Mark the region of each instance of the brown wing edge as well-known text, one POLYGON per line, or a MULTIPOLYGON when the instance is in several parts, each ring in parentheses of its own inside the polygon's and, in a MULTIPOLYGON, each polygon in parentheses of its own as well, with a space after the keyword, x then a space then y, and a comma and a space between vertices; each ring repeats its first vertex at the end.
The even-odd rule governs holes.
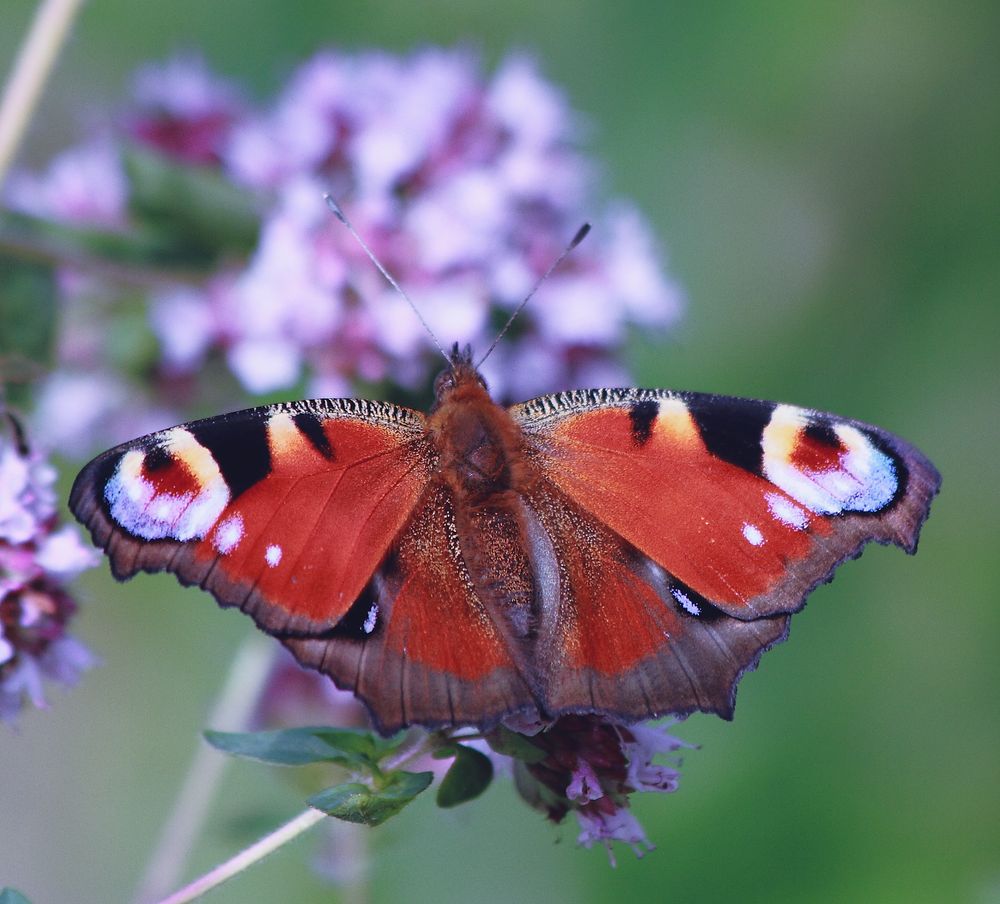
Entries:
MULTIPOLYGON (((356 647, 334 641, 327 637, 284 637, 279 639, 301 666, 327 676, 340 690, 350 692, 364 707, 375 730, 386 738, 414 725, 433 730, 467 726, 486 731, 495 727, 509 716, 520 713, 533 714, 539 711, 537 704, 498 689, 494 691, 495 700, 485 712, 479 703, 471 704, 468 699, 481 689, 480 682, 475 688, 444 673, 428 669, 386 649, 366 646, 356 647), (378 660, 371 674, 377 674, 384 683, 381 688, 364 675, 367 669, 363 664, 372 659, 378 660), (432 708, 419 712, 420 703, 413 703, 415 696, 438 701, 432 708), (392 688, 396 699, 386 697, 385 688, 392 688)), ((531 697, 525 686, 524 697, 531 697)))
POLYGON ((643 678, 601 680, 592 675, 580 680, 589 682, 592 694, 601 692, 601 683, 619 695, 623 687, 635 686, 637 698, 646 701, 641 706, 601 705, 597 702, 550 706, 543 705, 533 693, 530 699, 500 698, 484 712, 480 703, 471 708, 462 706, 463 683, 445 674, 422 668, 417 664, 382 650, 379 672, 391 687, 424 685, 428 696, 438 698, 440 705, 434 712, 417 717, 404 705, 388 709, 376 690, 365 689, 361 664, 367 652, 330 643, 330 638, 308 637, 279 638, 303 667, 326 674, 339 689, 353 693, 365 708, 375 729, 385 737, 415 725, 432 730, 465 726, 488 731, 514 714, 551 721, 564 715, 597 715, 624 725, 670 716, 684 717, 694 712, 712 713, 728 721, 733 719, 738 686, 744 675, 756 669, 763 654, 788 637, 790 616, 779 616, 748 622, 726 620, 751 629, 755 640, 746 658, 734 658, 728 647, 721 654, 731 660, 725 672, 709 686, 697 682, 693 674, 682 666, 669 669, 669 676, 685 675, 679 685, 689 688, 670 705, 658 706, 649 701, 657 685, 669 680, 660 655, 651 657, 638 667, 643 678))
POLYGON ((769 593, 738 606, 719 606, 737 619, 748 620, 784 613, 793 614, 803 609, 810 594, 819 586, 832 581, 839 566, 845 562, 860 557, 869 543, 898 546, 911 556, 916 553, 921 529, 929 517, 931 505, 941 486, 941 475, 931 461, 918 449, 897 436, 865 423, 839 419, 863 431, 880 450, 892 457, 900 477, 900 487, 894 499, 881 511, 829 515, 826 522, 833 526, 833 533, 827 538, 811 530, 815 548, 805 559, 789 563, 788 573, 782 582, 769 593))
POLYGON ((707 680, 688 658, 671 649, 650 657, 633 668, 628 675, 608 678, 583 669, 575 681, 596 702, 592 705, 564 704, 550 707, 548 714, 554 718, 564 715, 594 713, 627 724, 670 716, 684 717, 698 711, 713 714, 727 721, 733 720, 739 683, 746 674, 756 670, 763 654, 788 638, 791 616, 781 615, 748 622, 721 616, 727 624, 713 625, 714 641, 718 648, 719 669, 707 673, 707 680), (600 698, 612 695, 642 701, 640 705, 598 704, 600 698), (740 642, 738 646, 732 642, 734 637, 740 642))

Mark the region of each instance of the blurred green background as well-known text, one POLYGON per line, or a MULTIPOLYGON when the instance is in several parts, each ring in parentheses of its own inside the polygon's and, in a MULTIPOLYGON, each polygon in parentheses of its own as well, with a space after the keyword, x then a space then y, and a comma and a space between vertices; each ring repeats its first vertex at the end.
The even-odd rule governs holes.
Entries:
MULTIPOLYGON (((680 793, 639 799, 636 810, 659 849, 639 863, 623 850, 613 871, 602 852, 575 849, 575 825, 553 830, 498 780, 481 801, 448 813, 421 799, 399 819, 372 833, 371 901, 775 901, 1000 902, 1000 526, 997 459, 1000 377, 1000 5, 988 2, 707 3, 432 0, 364 3, 91 0, 55 77, 20 162, 36 165, 81 133, 91 114, 118 101, 134 65, 185 48, 201 49, 215 68, 269 97, 297 61, 323 45, 405 50, 430 42, 471 42, 492 62, 511 47, 528 47, 592 125, 587 146, 603 164, 604 191, 636 198, 654 224, 690 302, 685 321, 667 345, 634 344, 634 363, 641 383, 779 399, 843 413, 886 426, 922 446, 944 474, 944 486, 915 558, 875 547, 816 592, 783 644, 743 681, 735 723, 694 716, 678 732, 703 748, 687 754, 680 793)), ((116 587, 103 567, 81 583, 88 604, 76 630, 105 660, 73 693, 54 692, 51 712, 27 714, 17 732, 0 731, 0 880, 20 887, 35 903, 127 901, 178 786, 210 702, 249 623, 159 575, 116 587)), ((262 813, 275 823, 298 812, 300 795, 260 766, 232 765, 192 869, 207 869, 265 825, 246 826, 262 813)), ((304 839, 211 896, 217 902, 339 900, 306 866, 314 840, 304 839)), ((0 8, 0 61, 9 62, 35 3, 5 0, 0 8)))

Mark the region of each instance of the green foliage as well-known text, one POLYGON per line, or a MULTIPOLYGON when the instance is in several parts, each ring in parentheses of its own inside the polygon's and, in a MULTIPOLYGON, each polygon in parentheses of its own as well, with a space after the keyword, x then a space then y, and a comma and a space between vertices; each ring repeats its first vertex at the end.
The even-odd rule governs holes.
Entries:
POLYGON ((309 805, 339 819, 374 826, 379 825, 400 811, 432 783, 433 772, 420 772, 394 771, 374 788, 360 783, 347 783, 329 788, 309 798, 309 805))
POLYGON ((508 729, 501 725, 487 736, 487 740, 493 750, 499 753, 527 763, 538 763, 548 755, 545 751, 531 742, 529 738, 508 729))
MULTIPOLYGON (((205 738, 216 749, 232 755, 273 765, 300 766, 322 763, 336 764, 349 771, 354 780, 331 787, 311 797, 307 804, 337 818, 369 825, 378 825, 397 813, 433 781, 433 772, 412 773, 399 769, 385 770, 383 759, 398 749, 404 735, 386 739, 370 731, 319 726, 243 733, 205 731, 205 738)), ((440 807, 449 808, 476 798, 489 786, 493 776, 493 764, 487 756, 475 749, 455 743, 442 736, 434 757, 455 758, 439 788, 436 800, 440 807)), ((523 748, 531 756, 539 751, 529 744, 523 748)))
POLYGON ((379 825, 400 811, 433 781, 433 772, 415 773, 397 769, 385 770, 382 760, 397 749, 404 736, 387 739, 369 731, 319 726, 246 733, 206 732, 205 737, 212 746, 229 754, 274 765, 299 766, 321 763, 335 764, 348 770, 357 781, 350 781, 328 788, 309 798, 309 805, 339 819, 374 826, 379 825))
POLYGON ((21 261, 7 256, 0 251, 0 361, 7 360, 10 367, 0 367, 0 382, 12 379, 11 394, 15 403, 22 400, 16 396, 18 378, 22 376, 17 372, 23 362, 28 371, 23 376, 24 380, 30 378, 32 365, 49 361, 53 342, 56 306, 54 271, 45 264, 21 261))
POLYGON ((436 800, 439 807, 446 808, 453 807, 471 800, 483 793, 489 785, 493 776, 493 765, 490 759, 479 751, 463 745, 458 745, 455 754, 455 758, 438 789, 436 800))
POLYGON ((0 890, 0 904, 30 904, 30 900, 18 891, 9 887, 0 890))
POLYGON ((53 342, 56 305, 55 287, 52 269, 44 264, 27 263, 0 255, 0 323, 4 324, 0 336, 0 354, 18 354, 34 360, 47 360, 53 342))
POLYGON ((260 219, 253 195, 236 187, 214 170, 174 162, 161 155, 133 148, 124 157, 130 188, 129 205, 133 216, 162 240, 161 249, 165 256, 192 263, 210 262, 225 253, 250 253, 256 242, 260 219))
POLYGON ((105 265, 145 265, 159 262, 166 254, 161 238, 143 224, 134 224, 127 232, 90 227, 81 227, 7 210, 0 210, 0 250, 23 260, 51 263, 97 263, 105 265))
POLYGON ((324 727, 320 726, 245 733, 206 731, 204 736, 212 746, 231 755, 252 759, 274 765, 297 766, 324 762, 337 764, 349 769, 378 772, 378 762, 398 746, 401 735, 396 739, 385 739, 371 732, 358 729, 324 727))

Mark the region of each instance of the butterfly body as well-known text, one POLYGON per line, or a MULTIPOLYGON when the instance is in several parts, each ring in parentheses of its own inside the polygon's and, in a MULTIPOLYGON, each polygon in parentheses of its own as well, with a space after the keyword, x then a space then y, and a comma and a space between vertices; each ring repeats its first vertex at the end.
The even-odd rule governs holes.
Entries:
POLYGON ((523 433, 508 412, 493 401, 480 375, 468 362, 460 361, 453 370, 443 372, 444 379, 437 382, 435 406, 428 419, 427 436, 437 454, 437 476, 448 485, 457 500, 468 506, 497 503, 507 494, 524 491, 529 477, 523 464, 523 433))
POLYGON ((628 721, 699 709, 731 716, 738 678, 787 633, 788 621, 812 589, 871 540, 913 549, 940 478, 917 449, 879 428, 793 406, 663 390, 595 390, 560 393, 505 408, 493 401, 468 355, 456 351, 436 385, 436 402, 427 415, 385 403, 345 399, 277 404, 188 424, 135 440, 101 455, 83 470, 71 493, 71 508, 109 555, 116 577, 163 569, 210 591, 223 606, 238 606, 289 648, 303 664, 325 673, 365 701, 381 731, 409 725, 493 724, 509 713, 597 712, 628 721))

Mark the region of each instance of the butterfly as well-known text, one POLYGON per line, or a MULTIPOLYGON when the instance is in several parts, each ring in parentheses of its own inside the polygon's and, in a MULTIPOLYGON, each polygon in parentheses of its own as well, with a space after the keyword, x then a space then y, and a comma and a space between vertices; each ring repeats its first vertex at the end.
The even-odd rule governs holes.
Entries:
POLYGON ((702 709, 731 719, 739 677, 787 635, 789 621, 811 591, 871 540, 913 551, 941 478, 931 462, 911 444, 878 427, 791 405, 688 392, 636 388, 566 391, 503 408, 492 399, 469 351, 455 347, 437 381, 430 413, 366 399, 323 399, 273 404, 188 423, 125 443, 97 457, 81 471, 71 491, 70 508, 109 556, 115 578, 165 570, 210 592, 222 606, 239 608, 289 649, 302 665, 324 673, 365 702, 378 729, 386 734, 408 726, 492 725, 510 713, 596 713, 627 722, 702 709))

